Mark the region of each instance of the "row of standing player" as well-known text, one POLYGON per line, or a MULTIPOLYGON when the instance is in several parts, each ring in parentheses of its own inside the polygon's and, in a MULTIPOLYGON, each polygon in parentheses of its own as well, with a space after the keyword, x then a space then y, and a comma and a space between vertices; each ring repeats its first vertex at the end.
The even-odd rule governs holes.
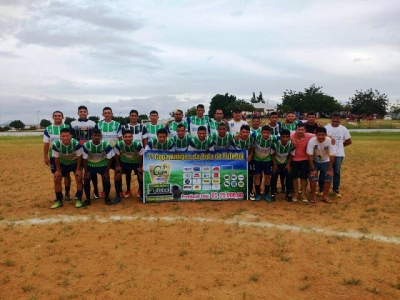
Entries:
MULTIPOLYGON (((198 104, 197 111, 197 115, 189 118, 183 122, 183 113, 179 110, 175 110, 175 117, 173 121, 167 123, 165 126, 171 136, 177 135, 177 125, 182 124, 193 134, 201 126, 207 125, 207 131, 209 132, 218 127, 219 123, 227 123, 231 131, 235 132, 239 126, 248 124, 241 120, 241 110, 237 109, 233 111, 233 120, 229 121, 223 119, 222 110, 216 110, 215 119, 211 120, 206 116, 204 116, 204 106, 198 104)), ((86 107, 82 106, 78 108, 79 120, 71 122, 71 127, 74 137, 78 139, 81 145, 90 138, 90 130, 96 127, 102 131, 104 139, 115 145, 115 141, 121 140, 121 133, 119 133, 121 126, 119 123, 112 120, 112 110, 108 107, 104 108, 103 113, 104 120, 97 124, 87 119, 88 111, 86 107)), ((150 114, 151 123, 147 127, 137 123, 138 117, 138 112, 133 109, 130 113, 130 123, 123 126, 126 129, 130 129, 133 133, 133 139, 138 139, 142 141, 142 145, 147 145, 146 130, 148 130, 148 135, 154 135, 157 129, 164 127, 164 124, 156 124, 158 119, 158 113, 153 110, 150 114)), ((63 117, 61 112, 55 112, 53 115, 54 124, 46 128, 44 136, 44 145, 45 163, 50 164, 47 154, 49 147, 49 142, 59 138, 56 131, 66 126, 62 122, 63 117)), ((287 113, 285 121, 282 123, 278 122, 278 115, 272 112, 269 123, 273 134, 278 136, 282 128, 289 128, 293 131, 297 123, 292 113, 287 113)), ((309 130, 319 126, 315 121, 315 115, 309 112, 306 127, 309 130)), ((68 173, 65 177, 66 194, 65 199, 70 200, 69 191, 70 181, 68 173)), ((259 126, 260 122, 259 118, 254 118, 252 123, 253 127, 251 130, 256 132, 260 130, 259 126)), ((94 197, 98 198, 97 177, 92 177, 94 188, 94 197)), ((130 183, 131 179, 130 173, 126 175, 128 191, 124 194, 130 194, 130 183)), ((53 172, 55 172, 54 162, 51 163, 53 172)), ((136 174, 138 170, 134 170, 136 174)))

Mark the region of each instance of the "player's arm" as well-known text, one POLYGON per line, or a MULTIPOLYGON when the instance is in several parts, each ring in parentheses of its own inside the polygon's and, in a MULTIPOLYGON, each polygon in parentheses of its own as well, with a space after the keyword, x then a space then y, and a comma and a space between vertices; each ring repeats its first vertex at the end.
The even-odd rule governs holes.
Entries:
POLYGON ((43 153, 44 155, 44 162, 48 167, 50 164, 48 154, 50 146, 49 147, 49 143, 44 143, 43 153))
POLYGON ((315 176, 316 175, 315 166, 314 168, 313 154, 306 153, 308 154, 308 158, 310 169, 310 174, 311 176, 315 176))
POLYGON ((61 176, 61 170, 60 159, 60 155, 59 151, 55 145, 53 143, 52 148, 52 156, 54 159, 56 170, 54 174, 55 179, 56 178, 60 178, 61 176))
POLYGON ((343 143, 344 148, 345 147, 352 144, 352 142, 351 138, 346 139, 343 143))
POLYGON ((255 149, 256 148, 252 147, 248 150, 248 154, 247 161, 250 162, 252 160, 254 155, 255 149))
POLYGON ((88 171, 88 151, 85 147, 83 148, 82 161, 84 173, 84 177, 86 178, 90 178, 90 175, 88 171))
POLYGON ((276 172, 277 169, 276 156, 275 150, 271 149, 271 153, 270 156, 271 154, 272 167, 272 171, 275 172, 276 172))

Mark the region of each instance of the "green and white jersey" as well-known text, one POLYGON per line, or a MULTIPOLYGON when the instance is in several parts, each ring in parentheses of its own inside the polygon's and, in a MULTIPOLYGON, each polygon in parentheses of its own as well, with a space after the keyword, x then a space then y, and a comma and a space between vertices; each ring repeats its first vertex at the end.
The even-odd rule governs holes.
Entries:
POLYGON ((51 145, 54 141, 59 139, 60 137, 61 130, 64 128, 69 128, 69 125, 63 124, 61 125, 51 125, 46 127, 44 131, 43 138, 43 142, 47 144, 50 144, 49 151, 49 157, 52 157, 52 147, 51 145))
POLYGON ((207 135, 204 141, 200 141, 198 137, 192 137, 192 138, 188 148, 189 151, 214 151, 215 149, 214 145, 215 145, 213 140, 208 136, 207 135))
POLYGON ((251 129, 251 133, 255 133, 256 135, 261 134, 261 131, 262 127, 257 128, 259 129, 253 129, 251 126, 250 131, 251 129))
POLYGON ((275 126, 269 125, 271 127, 272 131, 272 135, 274 135, 278 137, 279 140, 280 135, 281 130, 282 132, 282 124, 279 120, 275 126))
POLYGON ((146 138, 147 138, 147 130, 145 126, 141 124, 132 125, 130 124, 125 124, 127 125, 123 125, 122 128, 124 130, 129 130, 132 132, 134 141, 135 140, 139 140, 142 144, 142 140, 146 138))
POLYGON ((120 161, 129 164, 136 164, 140 162, 140 156, 144 154, 144 149, 141 143, 141 141, 137 140, 133 140, 131 144, 132 145, 127 145, 123 140, 119 140, 121 141, 118 141, 114 148, 114 151, 115 155, 120 155, 120 161))
POLYGON ((235 145, 238 150, 248 150, 253 147, 254 147, 255 140, 256 136, 254 133, 252 133, 248 136, 247 140, 242 140, 239 138, 238 140, 234 140, 235 145))
POLYGON ((177 135, 177 126, 181 124, 183 124, 185 126, 186 132, 188 129, 188 125, 186 121, 182 120, 181 122, 171 121, 166 128, 170 137, 173 137, 177 135))
POLYGON ((81 145, 80 144, 77 140, 72 138, 69 144, 68 145, 64 145, 61 140, 55 140, 52 145, 52 156, 56 158, 60 158, 60 163, 64 165, 71 165, 77 163, 78 157, 82 155, 83 154, 83 150, 81 145))
POLYGON ((196 116, 191 116, 187 118, 188 128, 188 130, 190 134, 192 137, 196 137, 197 135, 198 127, 203 126, 205 126, 208 134, 209 132, 209 126, 210 118, 207 116, 203 116, 201 119, 196 116))
POLYGON ((162 128, 165 128, 165 125, 163 124, 152 125, 151 123, 146 123, 145 125, 147 132, 147 137, 149 142, 152 138, 156 138, 157 136, 157 131, 162 128))
POLYGON ((277 137, 273 135, 270 136, 268 140, 263 139, 261 134, 260 134, 256 136, 255 145, 255 149, 254 160, 257 161, 271 161, 271 154, 270 156, 272 146, 275 141, 277 141, 277 137))
POLYGON ((190 140, 191 142, 191 137, 189 134, 185 134, 185 135, 183 139, 181 139, 176 135, 171 138, 174 143, 175 147, 175 151, 187 151, 189 146, 190 140))
POLYGON ((233 136, 232 133, 229 132, 228 131, 224 137, 220 137, 218 133, 215 132, 211 134, 211 139, 214 141, 216 150, 229 149, 234 150, 236 149, 233 136))
POLYGON ((289 154, 294 155, 295 153, 295 148, 291 140, 289 140, 285 146, 283 146, 280 140, 276 140, 272 145, 271 154, 275 154, 275 159, 277 164, 287 164, 289 154))
POLYGON ((147 145, 146 146, 145 150, 162 150, 171 151, 171 152, 175 150, 174 143, 172 139, 168 137, 164 143, 160 143, 157 139, 156 137, 155 137, 150 140, 149 140, 147 145))
MULTIPOLYGON (((219 122, 218 122, 213 119, 211 121, 210 119, 209 125, 210 135, 212 135, 214 133, 218 133, 218 128, 219 124, 224 123, 226 123, 222 120, 219 122)), ((229 130, 228 124, 226 124, 227 126, 227 130, 229 130)))
POLYGON ((93 144, 92 140, 88 140, 90 141, 85 142, 83 146, 83 159, 87 160, 88 166, 93 167, 103 167, 107 166, 108 162, 108 160, 113 158, 114 154, 113 150, 110 144, 105 140, 101 140, 99 144, 97 145, 93 144))
POLYGON ((294 122, 290 124, 286 124, 282 123, 281 126, 282 124, 282 129, 286 129, 290 131, 291 134, 295 132, 296 131, 296 127, 298 123, 298 121, 296 120, 294 121, 292 121, 294 122))
POLYGON ((104 140, 108 142, 113 148, 115 145, 122 136, 122 131, 120 123, 114 120, 108 123, 103 120, 104 121, 100 121, 97 125, 97 127, 102 133, 102 140, 104 140))

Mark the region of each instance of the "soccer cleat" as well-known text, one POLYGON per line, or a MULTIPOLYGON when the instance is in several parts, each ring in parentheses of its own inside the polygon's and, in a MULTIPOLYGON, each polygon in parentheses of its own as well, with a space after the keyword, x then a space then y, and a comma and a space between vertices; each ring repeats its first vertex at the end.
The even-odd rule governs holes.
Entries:
POLYGON ((261 197, 261 195, 260 194, 256 194, 255 197, 255 201, 260 201, 261 197))
MULTIPOLYGON (((127 190, 124 194, 123 192, 123 197, 127 198, 131 196, 132 195, 132 191, 130 189, 128 192, 127 190)), ((140 196, 140 192, 139 190, 138 196, 140 196)))
POLYGON ((57 201, 50 207, 53 209, 55 209, 63 206, 63 205, 62 201, 57 201))
MULTIPOLYGON (((286 195, 286 200, 289 202, 293 202, 293 200, 291 196, 289 194, 287 197, 286 195)), ((297 202, 297 199, 296 200, 297 202)))
POLYGON ((255 195, 252 193, 249 194, 249 199, 253 201, 255 200, 255 195))
POLYGON ((64 200, 68 201, 72 201, 71 200, 70 194, 65 194, 64 199, 64 200))
POLYGON ((275 195, 273 194, 271 194, 271 201, 275 202, 275 195))
POLYGON ((264 200, 268 202, 271 202, 271 197, 267 194, 264 195, 264 200))
POLYGON ((100 198, 105 198, 105 192, 104 191, 100 193, 100 198))
POLYGON ((76 208, 78 208, 82 207, 82 203, 81 200, 77 200, 76 202, 76 206, 75 204, 76 208))
POLYGON ((117 196, 118 197, 115 197, 114 201, 113 199, 113 204, 116 204, 120 202, 121 200, 121 198, 117 196))
POLYGON ((98 199, 99 197, 99 193, 96 189, 94 192, 94 199, 98 199))
POLYGON ((297 202, 298 201, 297 197, 293 197, 292 200, 292 202, 297 202))
POLYGON ((323 194, 323 192, 321 191, 317 191, 316 194, 318 196, 322 196, 323 194))
POLYGON ((338 192, 334 192, 335 197, 338 198, 342 198, 342 195, 338 192))
POLYGON ((81 207, 86 207, 90 205, 91 205, 91 200, 87 200, 83 202, 81 207))
POLYGON ((307 198, 303 198, 300 200, 304 203, 308 203, 308 199, 307 198))
POLYGON ((105 198, 105 203, 107 206, 111 206, 113 204, 109 198, 105 198))

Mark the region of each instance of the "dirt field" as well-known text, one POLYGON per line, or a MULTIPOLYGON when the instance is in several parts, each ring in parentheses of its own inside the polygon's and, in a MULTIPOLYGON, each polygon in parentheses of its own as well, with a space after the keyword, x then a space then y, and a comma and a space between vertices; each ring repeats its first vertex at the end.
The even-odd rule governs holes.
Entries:
POLYGON ((74 201, 64 203, 64 208, 50 210, 54 197, 51 174, 42 161, 42 143, 39 137, 13 138, 0 138, 1 165, 0 236, 0 299, 139 299, 400 299, 400 185, 398 156, 400 152, 399 134, 353 135, 353 145, 346 148, 346 156, 342 169, 342 198, 329 205, 320 202, 316 205, 285 202, 281 193, 275 203, 243 201, 143 204, 134 196, 113 207, 106 207, 102 199, 97 200, 88 208, 75 209, 74 201))

